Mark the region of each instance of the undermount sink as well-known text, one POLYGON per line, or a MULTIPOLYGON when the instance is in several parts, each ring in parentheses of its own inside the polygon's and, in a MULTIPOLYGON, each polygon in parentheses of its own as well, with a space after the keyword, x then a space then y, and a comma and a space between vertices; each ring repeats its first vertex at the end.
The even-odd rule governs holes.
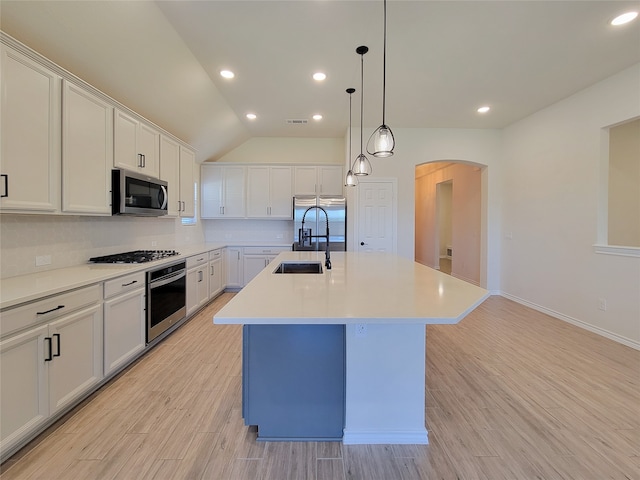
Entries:
POLYGON ((282 262, 276 269, 273 273, 278 274, 321 274, 323 271, 321 262, 282 262))

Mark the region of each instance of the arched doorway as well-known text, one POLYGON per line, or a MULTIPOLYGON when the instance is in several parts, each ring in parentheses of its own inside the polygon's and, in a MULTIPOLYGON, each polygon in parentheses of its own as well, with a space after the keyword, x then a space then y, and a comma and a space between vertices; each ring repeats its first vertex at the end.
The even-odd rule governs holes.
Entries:
POLYGON ((452 160, 432 162, 417 165, 415 169, 415 261, 436 269, 441 269, 441 258, 443 270, 452 275, 478 285, 486 285, 486 242, 482 239, 486 238, 486 195, 485 166, 469 162, 452 160), (449 261, 451 267, 445 267, 449 261))

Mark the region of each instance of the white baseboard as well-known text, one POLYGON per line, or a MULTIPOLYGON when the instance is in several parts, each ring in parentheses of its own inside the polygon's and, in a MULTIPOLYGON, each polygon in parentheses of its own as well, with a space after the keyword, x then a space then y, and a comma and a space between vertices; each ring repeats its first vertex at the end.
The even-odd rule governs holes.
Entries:
POLYGON ((357 444, 428 444, 428 433, 426 429, 403 431, 356 431, 344 429, 342 443, 346 445, 357 444))
POLYGON ((506 298, 558 319, 569 323, 602 336, 640 351, 640 342, 628 338, 598 327, 594 326, 583 321, 555 311, 534 303, 528 301, 518 297, 501 291, 499 294, 506 298))

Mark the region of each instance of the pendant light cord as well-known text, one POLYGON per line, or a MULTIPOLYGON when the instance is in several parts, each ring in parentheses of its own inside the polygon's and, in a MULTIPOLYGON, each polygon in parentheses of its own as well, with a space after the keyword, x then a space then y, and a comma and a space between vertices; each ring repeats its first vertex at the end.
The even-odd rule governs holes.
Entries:
POLYGON ((384 13, 383 48, 383 113, 382 124, 386 125, 385 121, 386 99, 386 40, 387 36, 386 32, 387 28, 387 10, 386 6, 387 4, 386 0, 384 0, 384 10, 383 8, 384 13))
POLYGON ((360 146, 360 151, 361 149, 360 155, 364 154, 363 153, 363 77, 364 79, 363 70, 363 59, 364 53, 362 53, 361 56, 361 92, 360 90, 361 96, 361 126, 360 139, 361 137, 360 146))

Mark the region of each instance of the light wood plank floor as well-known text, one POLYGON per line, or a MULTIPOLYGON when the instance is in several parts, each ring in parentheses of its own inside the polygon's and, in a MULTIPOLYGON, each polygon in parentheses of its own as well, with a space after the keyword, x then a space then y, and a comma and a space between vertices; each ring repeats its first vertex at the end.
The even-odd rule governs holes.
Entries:
POLYGON ((257 443, 255 429, 244 427, 241 416, 241 326, 212 326, 211 315, 232 297, 226 293, 207 308, 55 426, 3 465, 2 480, 33 479, 167 480, 190 479, 238 480, 291 480, 508 479, 574 479, 579 480, 640 479, 640 353, 497 296, 491 298, 457 326, 428 326, 427 331, 427 420, 430 442, 429 446, 344 446, 339 443, 257 443))

